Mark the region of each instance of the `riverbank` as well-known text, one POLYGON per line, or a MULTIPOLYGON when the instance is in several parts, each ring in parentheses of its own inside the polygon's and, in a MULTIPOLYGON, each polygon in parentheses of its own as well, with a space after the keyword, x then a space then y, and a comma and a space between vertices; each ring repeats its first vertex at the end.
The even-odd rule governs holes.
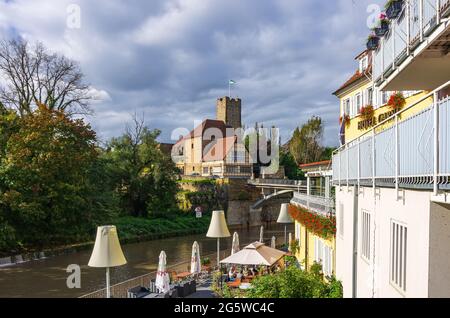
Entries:
MULTIPOLYGON (((123 217, 119 218, 109 223, 116 226, 118 231, 120 242, 123 244, 128 244, 155 240, 182 236, 206 233, 208 229, 210 221, 210 216, 205 216, 198 219, 191 215, 178 215, 170 219, 162 218, 151 219, 128 217, 123 217)), ((0 252, 0 266, 5 265, 19 263, 51 257, 79 252, 93 247, 95 240, 95 231, 91 236, 92 240, 80 242, 76 242, 73 244, 38 247, 26 247, 10 252, 0 252)))

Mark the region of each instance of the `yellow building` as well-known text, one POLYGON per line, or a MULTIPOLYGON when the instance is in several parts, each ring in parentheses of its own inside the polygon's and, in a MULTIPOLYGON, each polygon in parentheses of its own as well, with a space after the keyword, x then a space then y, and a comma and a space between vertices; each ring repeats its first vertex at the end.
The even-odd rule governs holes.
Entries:
POLYGON ((323 162, 301 165, 301 169, 306 172, 307 180, 307 187, 302 191, 296 191, 289 207, 289 211, 295 222, 295 238, 298 248, 296 252, 296 256, 303 270, 310 270, 315 263, 320 264, 325 277, 330 277, 335 275, 335 229, 334 202, 331 191, 331 161, 323 161, 323 162))
MULTIPOLYGON (((358 63, 358 68, 354 74, 336 91, 333 94, 339 98, 340 102, 339 121, 345 130, 341 137, 341 143, 345 144, 371 131, 373 127, 382 122, 397 112, 388 105, 389 98, 396 92, 392 91, 382 91, 377 88, 372 80, 372 51, 364 51, 355 58, 358 63), (373 109, 373 113, 369 116, 365 116, 361 114, 361 110, 370 105, 373 109)), ((406 119, 424 110, 432 105, 433 101, 433 96, 427 97, 428 91, 403 91, 401 92, 405 99, 405 104, 402 108, 406 108, 415 105, 400 115, 400 120, 406 119)), ((384 125, 376 129, 378 130, 387 128, 395 123, 391 120, 384 125)))

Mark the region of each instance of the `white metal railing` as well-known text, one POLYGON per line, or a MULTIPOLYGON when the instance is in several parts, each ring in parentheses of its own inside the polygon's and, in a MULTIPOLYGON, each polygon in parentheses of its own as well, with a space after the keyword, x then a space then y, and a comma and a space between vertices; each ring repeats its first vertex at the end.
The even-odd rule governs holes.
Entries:
POLYGON ((377 183, 390 184, 396 188, 417 185, 424 187, 433 187, 436 195, 441 185, 450 185, 450 97, 440 97, 440 92, 450 86, 450 81, 387 119, 379 123, 366 133, 336 150, 333 155, 333 184, 338 185, 371 185, 376 186, 377 183), (405 119, 405 112, 433 97, 431 106, 405 119))
POLYGON ((404 0, 403 12, 391 23, 390 31, 381 39, 379 49, 374 51, 373 66, 373 78, 375 82, 382 80, 393 70, 404 61, 404 60, 417 45, 423 42, 442 21, 444 14, 450 13, 450 0, 404 0))
POLYGON ((335 213, 335 206, 333 198, 327 198, 322 196, 318 196, 308 195, 303 193, 295 192, 291 203, 299 205, 309 210, 310 211, 326 217, 333 216, 335 213))

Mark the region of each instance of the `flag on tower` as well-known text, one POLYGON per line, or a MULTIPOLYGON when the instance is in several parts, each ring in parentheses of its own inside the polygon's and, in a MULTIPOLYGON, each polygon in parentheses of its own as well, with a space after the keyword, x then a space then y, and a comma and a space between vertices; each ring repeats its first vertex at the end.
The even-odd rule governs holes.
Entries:
POLYGON ((229 84, 231 85, 235 85, 237 83, 233 80, 229 80, 229 84))

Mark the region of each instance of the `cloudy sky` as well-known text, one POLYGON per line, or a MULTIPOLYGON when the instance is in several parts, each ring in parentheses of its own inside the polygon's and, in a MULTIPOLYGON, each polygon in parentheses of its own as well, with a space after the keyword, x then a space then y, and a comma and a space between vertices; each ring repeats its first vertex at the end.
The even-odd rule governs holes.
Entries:
POLYGON ((384 2, 375 0, 143 0, 0 0, 0 34, 1 38, 21 36, 32 42, 38 40, 42 42, 51 50, 59 52, 80 62, 87 79, 101 99, 93 105, 95 115, 88 119, 103 140, 120 134, 133 113, 144 114, 148 126, 163 130, 161 140, 169 143, 172 130, 181 127, 192 130, 195 120, 215 117, 215 99, 228 94, 228 79, 238 82, 231 95, 242 97, 244 122, 251 127, 257 122, 280 127, 283 141, 287 140, 294 129, 313 115, 321 115, 325 124, 325 144, 338 145, 338 100, 330 94, 345 81, 356 69, 354 58, 364 47, 368 33, 367 20, 370 15, 369 5, 384 2), (81 20, 77 20, 79 7, 81 20))

